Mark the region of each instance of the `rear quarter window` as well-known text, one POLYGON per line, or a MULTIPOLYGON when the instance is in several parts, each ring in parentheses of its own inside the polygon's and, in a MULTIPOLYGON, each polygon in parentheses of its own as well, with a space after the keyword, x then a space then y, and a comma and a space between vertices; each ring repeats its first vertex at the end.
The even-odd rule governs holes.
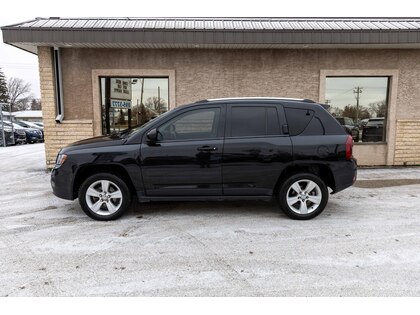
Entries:
POLYGON ((318 117, 314 116, 309 123, 305 129, 301 134, 302 135, 311 135, 309 136, 316 135, 325 135, 325 129, 322 123, 318 117))
POLYGON ((341 124, 326 110, 320 106, 314 105, 313 109, 309 108, 284 107, 290 136, 302 135, 308 136, 311 135, 345 135, 346 133, 341 124))
POLYGON ((296 108, 284 107, 289 130, 289 134, 292 136, 298 135, 302 133, 308 125, 309 123, 312 119, 314 115, 314 111, 307 109, 298 109, 296 108))

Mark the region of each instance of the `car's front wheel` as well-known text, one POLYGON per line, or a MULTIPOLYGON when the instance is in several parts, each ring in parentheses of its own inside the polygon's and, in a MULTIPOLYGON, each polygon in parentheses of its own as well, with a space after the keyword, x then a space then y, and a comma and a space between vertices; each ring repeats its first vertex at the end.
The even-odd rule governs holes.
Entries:
POLYGON ((116 219, 120 217, 129 206, 131 198, 129 189, 123 180, 115 175, 104 173, 100 173, 91 176, 84 181, 80 187, 78 196, 80 205, 85 213, 90 217, 94 219, 103 221, 116 219))
POLYGON ((279 191, 279 195, 278 195, 280 206, 284 213, 291 218, 301 220, 305 220, 313 218, 320 214, 324 209, 328 201, 328 189, 324 182, 316 175, 308 173, 300 173, 302 174, 297 174, 290 177, 284 182, 279 191))

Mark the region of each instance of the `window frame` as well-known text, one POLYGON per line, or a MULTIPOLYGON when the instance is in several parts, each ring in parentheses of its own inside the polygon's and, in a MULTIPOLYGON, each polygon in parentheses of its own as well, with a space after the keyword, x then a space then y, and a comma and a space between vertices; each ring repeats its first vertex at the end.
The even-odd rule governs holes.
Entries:
POLYGON ((361 142, 353 143, 357 146, 374 145, 383 145, 387 146, 387 164, 393 164, 394 156, 393 147, 394 149, 396 138, 395 132, 396 126, 396 120, 391 118, 396 116, 396 110, 397 98, 398 84, 399 70, 395 69, 368 69, 364 70, 358 69, 341 69, 335 70, 321 69, 320 73, 319 92, 318 99, 320 103, 325 103, 326 83, 327 77, 388 77, 387 104, 387 121, 384 126, 385 130, 385 140, 378 142, 361 142))
MULTIPOLYGON (((385 99, 387 106, 387 111, 385 117, 385 121, 388 121, 388 113, 389 101, 390 87, 390 83, 391 79, 390 76, 386 76, 358 75, 350 75, 348 76, 326 76, 325 81, 329 78, 387 78, 387 84, 386 95, 385 99)), ((383 131, 383 135, 382 135, 384 139, 382 141, 378 141, 354 142, 354 144, 373 144, 377 143, 381 144, 385 144, 387 143, 387 139, 388 133, 386 128, 384 128, 383 131)), ((345 125, 353 127, 357 126, 359 130, 359 135, 362 130, 355 123, 352 117, 344 117, 343 116, 345 125)), ((325 88, 325 94, 327 90, 325 88)))
POLYGON ((99 136, 103 135, 102 130, 102 117, 101 84, 101 77, 105 77, 136 78, 141 77, 158 78, 167 77, 169 80, 168 111, 176 107, 176 78, 175 69, 146 69, 134 68, 130 69, 125 68, 125 69, 91 69, 92 81, 92 104, 93 118, 92 122, 93 128, 93 136, 99 136))
POLYGON ((127 76, 117 75, 109 76, 111 75, 98 75, 99 91, 99 96, 100 100, 99 100, 101 120, 100 119, 101 131, 102 136, 107 134, 104 129, 104 121, 104 117, 110 119, 109 114, 106 113, 106 98, 107 92, 103 91, 102 80, 105 79, 131 79, 129 80, 136 79, 166 79, 168 84, 168 94, 167 107, 168 107, 167 111, 171 110, 170 103, 171 105, 170 81, 170 77, 167 75, 160 76, 156 75, 157 76, 144 75, 140 76, 132 75, 127 76), (105 103, 104 101, 105 98, 105 103))

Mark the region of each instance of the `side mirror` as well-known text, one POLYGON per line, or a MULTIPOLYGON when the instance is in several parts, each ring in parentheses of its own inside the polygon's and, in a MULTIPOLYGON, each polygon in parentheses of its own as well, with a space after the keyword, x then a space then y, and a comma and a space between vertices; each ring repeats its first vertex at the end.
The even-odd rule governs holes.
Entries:
POLYGON ((155 144, 157 142, 158 138, 158 132, 156 128, 154 128, 150 130, 146 135, 147 139, 150 144, 155 144))

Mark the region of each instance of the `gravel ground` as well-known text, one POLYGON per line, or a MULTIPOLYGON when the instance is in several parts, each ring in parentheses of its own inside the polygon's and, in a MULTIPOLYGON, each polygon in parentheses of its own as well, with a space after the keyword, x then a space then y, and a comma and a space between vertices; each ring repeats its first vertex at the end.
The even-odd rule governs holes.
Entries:
POLYGON ((274 203, 254 202, 210 202, 158 203, 137 205, 120 220, 112 222, 97 222, 86 217, 79 207, 78 202, 61 200, 53 196, 49 184, 49 174, 44 171, 44 144, 0 148, 0 296, 420 296, 420 217, 418 207, 420 200, 420 168, 360 169, 358 185, 332 196, 324 214, 310 221, 293 221, 283 215, 274 203), (398 180, 399 185, 393 185, 393 180, 398 180))

